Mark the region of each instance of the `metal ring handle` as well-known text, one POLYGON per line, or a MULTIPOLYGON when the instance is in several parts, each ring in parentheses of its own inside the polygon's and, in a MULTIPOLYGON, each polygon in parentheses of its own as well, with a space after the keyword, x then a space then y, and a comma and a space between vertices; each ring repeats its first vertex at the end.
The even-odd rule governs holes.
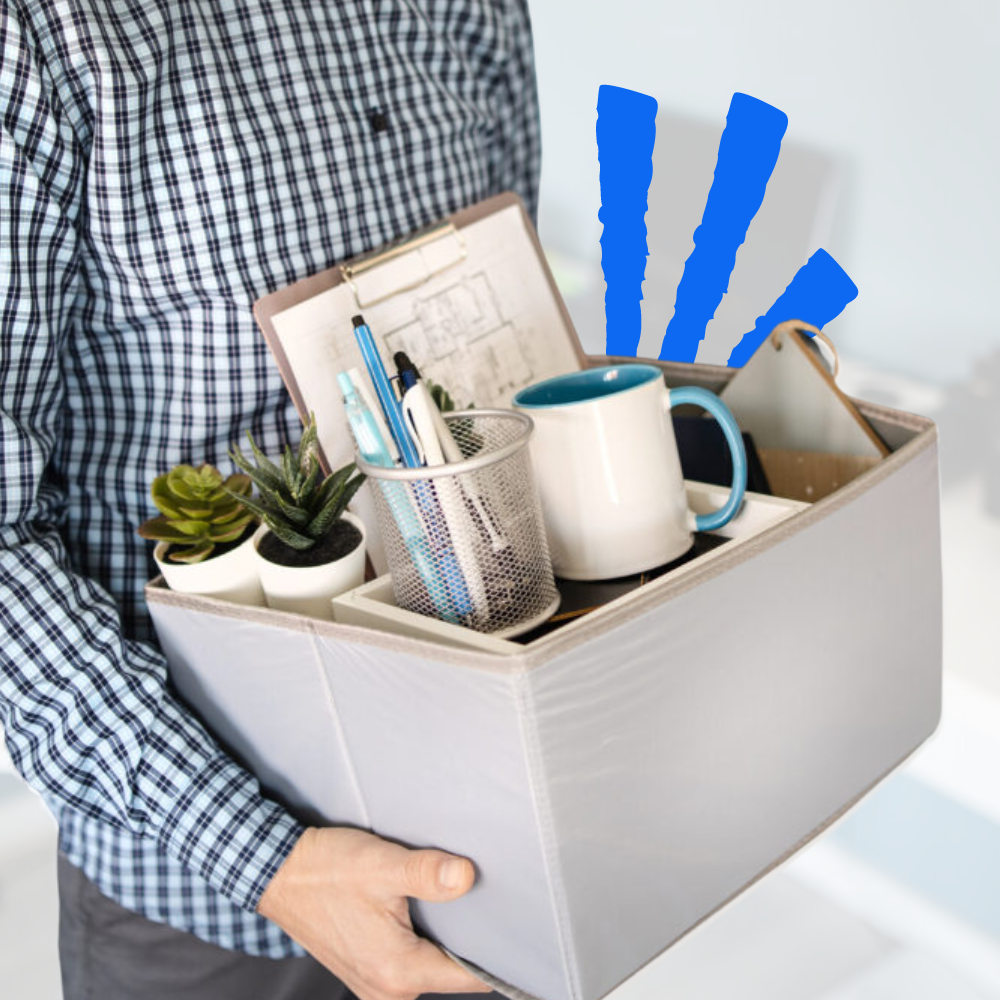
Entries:
POLYGON ((782 336, 788 331, 797 331, 811 334, 813 339, 824 345, 829 351, 832 356, 832 378, 835 380, 839 372, 839 358, 836 348, 827 336, 817 327, 799 320, 789 320, 777 325, 769 335, 769 339, 776 350, 780 350, 782 345, 782 336))

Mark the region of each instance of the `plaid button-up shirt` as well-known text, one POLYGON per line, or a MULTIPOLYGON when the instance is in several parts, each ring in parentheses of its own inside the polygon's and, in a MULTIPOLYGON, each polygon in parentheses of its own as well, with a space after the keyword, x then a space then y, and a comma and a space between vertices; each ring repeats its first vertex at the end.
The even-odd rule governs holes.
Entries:
POLYGON ((533 213, 539 166, 539 139, 530 29, 524 0, 3 0, 0 4, 0 369, 2 456, 0 511, 0 716, 12 758, 58 816, 61 849, 108 895, 133 910, 221 945, 277 958, 298 948, 253 908, 302 829, 281 807, 263 798, 254 778, 230 759, 174 696, 143 605, 142 587, 154 571, 149 544, 136 537, 136 526, 152 514, 148 491, 153 477, 178 462, 228 464, 227 449, 249 429, 268 451, 302 431, 250 311, 255 298, 504 189, 517 190, 533 213))

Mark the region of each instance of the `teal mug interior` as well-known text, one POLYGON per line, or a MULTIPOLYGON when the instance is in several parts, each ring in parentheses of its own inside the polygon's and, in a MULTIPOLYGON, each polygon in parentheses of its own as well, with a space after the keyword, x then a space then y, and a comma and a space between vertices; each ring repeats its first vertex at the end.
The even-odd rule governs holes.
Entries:
POLYGON ((539 382, 520 391, 514 397, 514 405, 523 409, 539 409, 573 405, 605 397, 639 387, 662 377, 661 370, 651 365, 630 364, 605 366, 562 375, 539 382))

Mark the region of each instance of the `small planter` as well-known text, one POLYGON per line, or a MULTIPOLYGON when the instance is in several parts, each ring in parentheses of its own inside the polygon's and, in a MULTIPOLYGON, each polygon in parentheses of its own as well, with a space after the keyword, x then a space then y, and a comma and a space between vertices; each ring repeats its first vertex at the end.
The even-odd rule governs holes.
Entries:
POLYGON ((246 605, 265 606, 264 595, 259 578, 254 543, 255 535, 251 535, 235 548, 220 555, 211 556, 201 562, 189 564, 172 562, 165 558, 170 543, 160 542, 155 546, 154 557, 158 567, 170 589, 178 592, 208 596, 246 605))
POLYGON ((253 555, 267 606, 316 618, 332 620, 333 614, 331 602, 334 597, 363 583, 365 568, 365 532, 363 522, 353 514, 346 512, 341 515, 341 519, 356 527, 361 535, 359 542, 349 553, 334 561, 315 566, 290 566, 278 564, 264 557, 259 550, 261 542, 271 531, 263 524, 253 537, 254 548, 253 555))

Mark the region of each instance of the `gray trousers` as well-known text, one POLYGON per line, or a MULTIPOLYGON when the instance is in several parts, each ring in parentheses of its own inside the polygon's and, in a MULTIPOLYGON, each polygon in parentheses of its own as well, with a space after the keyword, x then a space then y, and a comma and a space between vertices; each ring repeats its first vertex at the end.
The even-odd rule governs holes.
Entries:
MULTIPOLYGON (((208 944, 193 936, 139 916, 104 896, 84 875, 60 854, 58 861, 59 902, 59 942, 64 1000, 356 1000, 353 993, 316 961, 309 957, 274 960, 250 956, 208 944)), ((455 994, 449 1000, 459 1000, 463 996, 483 1000, 488 994, 455 994)))

